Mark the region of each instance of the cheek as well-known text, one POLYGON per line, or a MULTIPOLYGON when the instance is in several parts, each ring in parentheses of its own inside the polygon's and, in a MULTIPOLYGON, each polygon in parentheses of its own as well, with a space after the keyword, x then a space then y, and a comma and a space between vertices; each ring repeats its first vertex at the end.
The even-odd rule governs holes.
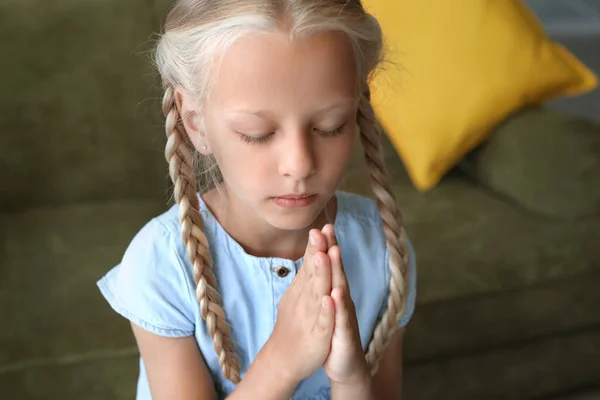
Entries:
POLYGON ((232 132, 218 120, 207 118, 206 130, 209 136, 210 148, 222 175, 229 187, 239 195, 257 186, 256 182, 266 181, 265 174, 265 168, 264 157, 261 163, 261 158, 256 148, 243 142, 238 135, 232 132))
POLYGON ((269 171, 269 164, 264 156, 251 145, 246 144, 233 137, 233 140, 224 145, 219 145, 214 151, 214 155, 222 174, 228 185, 239 190, 245 190, 258 187, 256 182, 266 182, 269 171))
POLYGON ((340 179, 349 164, 352 154, 354 146, 354 137, 355 133, 349 133, 348 135, 335 139, 326 139, 328 142, 326 146, 322 146, 319 153, 324 172, 333 179, 340 179))
POLYGON ((240 174, 246 175, 245 171, 252 168, 255 164, 255 158, 251 146, 241 141, 238 135, 230 131, 223 125, 213 120, 209 120, 210 124, 207 125, 207 131, 210 132, 209 137, 210 149, 217 162, 218 166, 225 178, 234 178, 240 174))

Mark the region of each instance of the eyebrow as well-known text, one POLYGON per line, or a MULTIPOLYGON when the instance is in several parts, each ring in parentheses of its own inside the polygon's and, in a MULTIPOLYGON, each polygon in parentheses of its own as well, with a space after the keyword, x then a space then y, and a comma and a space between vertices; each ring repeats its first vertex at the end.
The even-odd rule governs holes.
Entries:
MULTIPOLYGON (((320 115, 325 113, 339 108, 343 108, 347 107, 350 103, 355 104, 356 100, 353 98, 348 97, 332 102, 326 106, 320 109, 316 114, 320 115)), ((235 109, 230 111, 230 113, 239 114, 245 114, 254 115, 265 118, 269 118, 272 117, 272 113, 267 110, 239 109, 235 109)))

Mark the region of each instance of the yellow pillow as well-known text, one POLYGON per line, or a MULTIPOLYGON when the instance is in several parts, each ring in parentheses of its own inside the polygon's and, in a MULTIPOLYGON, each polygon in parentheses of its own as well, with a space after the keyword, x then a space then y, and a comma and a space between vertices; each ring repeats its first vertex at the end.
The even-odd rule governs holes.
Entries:
POLYGON ((385 36, 390 64, 377 75, 371 86, 373 103, 377 115, 404 163, 415 186, 421 190, 430 189, 468 152, 481 143, 495 126, 511 113, 525 106, 538 104, 564 95, 575 95, 594 89, 597 84, 596 76, 563 47, 549 40, 536 18, 519 0, 362 0, 366 10, 379 20, 385 36))

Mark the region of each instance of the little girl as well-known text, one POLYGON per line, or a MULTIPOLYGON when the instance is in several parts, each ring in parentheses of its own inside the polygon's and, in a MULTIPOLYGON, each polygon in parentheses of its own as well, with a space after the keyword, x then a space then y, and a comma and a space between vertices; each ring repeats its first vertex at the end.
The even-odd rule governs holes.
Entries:
POLYGON ((121 262, 97 283, 102 293, 117 312, 129 319, 141 353, 137 399, 176 400, 225 398, 238 399, 399 399, 401 387, 403 330, 414 310, 416 273, 414 255, 406 238, 379 147, 379 132, 369 97, 368 82, 382 58, 381 28, 356 0, 180 0, 170 12, 155 55, 164 88, 163 110, 166 117, 166 155, 177 204, 147 223, 131 241, 121 262), (361 139, 377 202, 338 190, 358 135, 361 139), (197 192, 196 177, 197 170, 213 178, 209 189, 197 192))

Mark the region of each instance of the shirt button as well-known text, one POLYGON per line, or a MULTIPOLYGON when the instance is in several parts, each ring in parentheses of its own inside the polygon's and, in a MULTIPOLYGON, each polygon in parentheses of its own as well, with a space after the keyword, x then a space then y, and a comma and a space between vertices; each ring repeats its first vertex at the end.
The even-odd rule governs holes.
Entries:
POLYGON ((283 266, 279 267, 275 270, 275 271, 277 275, 281 278, 283 278, 287 276, 289 274, 290 270, 287 268, 283 266))

